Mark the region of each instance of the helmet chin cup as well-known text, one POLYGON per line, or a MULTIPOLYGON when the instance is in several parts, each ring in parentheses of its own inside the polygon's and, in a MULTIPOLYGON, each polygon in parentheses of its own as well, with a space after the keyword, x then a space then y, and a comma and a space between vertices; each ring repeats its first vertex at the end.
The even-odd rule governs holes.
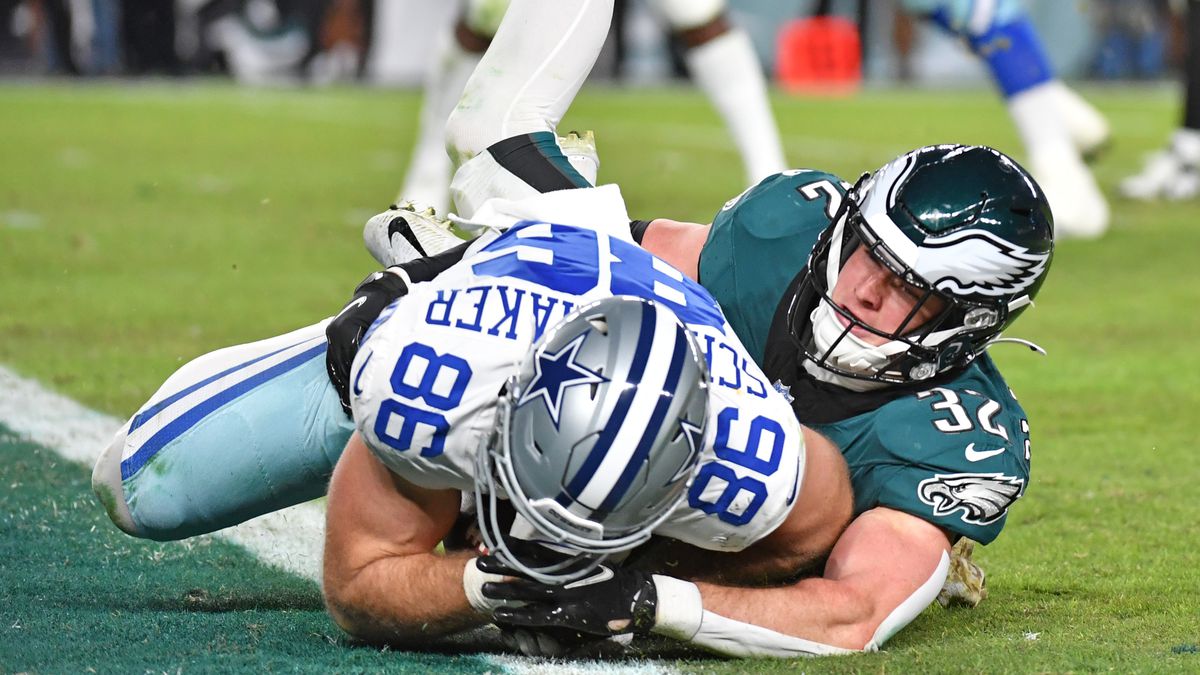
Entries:
MULTIPOLYGON (((514 523, 501 523, 498 501, 508 497, 516 507, 523 502, 504 490, 506 485, 512 485, 511 474, 504 467, 510 467, 511 455, 508 451, 507 422, 512 405, 510 394, 514 389, 515 377, 510 379, 498 399, 496 421, 493 432, 486 437, 475 457, 476 465, 475 482, 476 520, 485 549, 506 565, 537 581, 550 584, 568 583, 586 576, 607 558, 607 554, 590 554, 566 545, 552 531, 548 533, 523 515, 527 510, 518 508, 514 523), (543 550, 543 555, 533 556, 531 551, 543 550)), ((544 510, 546 505, 538 503, 528 507, 534 510, 544 510)))

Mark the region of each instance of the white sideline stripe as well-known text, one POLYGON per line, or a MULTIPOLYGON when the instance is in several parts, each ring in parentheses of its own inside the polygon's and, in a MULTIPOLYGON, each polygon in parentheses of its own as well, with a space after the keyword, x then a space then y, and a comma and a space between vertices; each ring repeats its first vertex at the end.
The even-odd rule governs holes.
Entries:
MULTIPOLYGON (((68 460, 91 466, 125 421, 90 409, 69 398, 48 390, 35 381, 22 377, 0 364, 0 422, 20 437, 56 452, 68 460)), ((324 507, 315 502, 309 502, 260 517, 212 535, 240 546, 266 564, 320 583, 320 574, 324 525, 324 507)), ((581 675, 667 675, 678 671, 648 662, 635 664, 588 661, 568 662, 512 656, 488 656, 487 660, 495 663, 500 670, 518 675, 554 675, 577 673, 581 675)))

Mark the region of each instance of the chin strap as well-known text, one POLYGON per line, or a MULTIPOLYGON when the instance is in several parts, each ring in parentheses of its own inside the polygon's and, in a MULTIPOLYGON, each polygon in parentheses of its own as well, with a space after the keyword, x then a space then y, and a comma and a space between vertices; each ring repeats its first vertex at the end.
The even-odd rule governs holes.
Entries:
POLYGON ((1027 347, 1031 350, 1044 356, 1047 355, 1046 350, 1035 343, 1031 341, 1019 338, 999 337, 999 336, 987 342, 983 346, 980 350, 981 353, 993 345, 1003 343, 1019 344, 1027 347))

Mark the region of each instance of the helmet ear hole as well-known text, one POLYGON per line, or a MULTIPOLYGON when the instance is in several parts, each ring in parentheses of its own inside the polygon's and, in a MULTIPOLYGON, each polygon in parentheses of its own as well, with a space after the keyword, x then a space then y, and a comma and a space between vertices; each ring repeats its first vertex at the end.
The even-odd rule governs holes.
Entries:
POLYGON ((597 315, 599 316, 588 317, 587 321, 593 328, 602 335, 608 336, 608 321, 603 315, 597 315))

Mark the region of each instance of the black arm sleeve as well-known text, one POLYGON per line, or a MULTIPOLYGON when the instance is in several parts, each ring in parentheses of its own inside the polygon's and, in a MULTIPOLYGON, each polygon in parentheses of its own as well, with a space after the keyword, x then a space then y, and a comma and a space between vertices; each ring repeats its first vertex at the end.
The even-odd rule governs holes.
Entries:
POLYGON ((630 230, 632 237, 636 243, 641 244, 644 237, 645 233, 652 221, 653 220, 632 220, 630 223, 630 230))

